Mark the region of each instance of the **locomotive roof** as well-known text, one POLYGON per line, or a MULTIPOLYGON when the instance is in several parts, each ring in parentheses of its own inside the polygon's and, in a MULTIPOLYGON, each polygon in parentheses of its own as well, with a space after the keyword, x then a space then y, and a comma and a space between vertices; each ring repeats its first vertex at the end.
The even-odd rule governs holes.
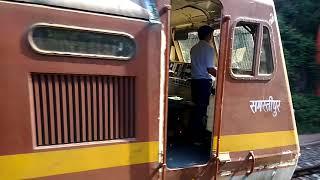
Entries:
POLYGON ((274 4, 273 0, 238 0, 236 4, 234 0, 176 0, 171 0, 172 6, 171 24, 173 27, 189 25, 195 28, 204 24, 210 24, 214 26, 219 26, 220 23, 221 11, 224 5, 231 6, 228 8, 236 8, 239 4, 246 7, 250 4, 254 3, 274 7, 274 4))
POLYGON ((150 6, 154 5, 149 0, 147 4, 144 0, 112 0, 114 1, 108 0, 14 0, 12 1, 26 2, 36 4, 48 5, 53 6, 60 7, 64 7, 72 9, 89 11, 90 12, 94 12, 110 14, 123 16, 127 17, 131 17, 148 20, 150 16, 152 9, 150 11, 150 6))
MULTIPOLYGON (((155 20, 159 18, 158 12, 155 10, 156 6, 156 0, 116 0, 112 1, 108 0, 42 0, 10 0, 13 1, 26 2, 36 4, 48 5, 53 6, 60 7, 64 7, 72 9, 83 10, 91 12, 95 12, 109 14, 117 15, 142 19, 147 20, 155 20)), ((202 23, 207 22, 210 20, 216 20, 218 25, 218 23, 221 13, 222 6, 219 0, 171 0, 172 6, 172 12, 171 25, 175 26, 179 25, 192 24, 198 27, 202 23)), ((272 6, 274 5, 273 0, 241 0, 243 5, 251 3, 257 3, 264 4, 272 6)), ((221 0, 222 4, 230 4, 232 0, 221 0)))

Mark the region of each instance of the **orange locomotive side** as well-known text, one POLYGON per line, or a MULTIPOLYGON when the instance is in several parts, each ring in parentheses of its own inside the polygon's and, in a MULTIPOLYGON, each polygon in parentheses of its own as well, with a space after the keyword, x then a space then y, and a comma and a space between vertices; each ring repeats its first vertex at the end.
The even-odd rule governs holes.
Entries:
MULTIPOLYGON (((66 2, 61 0, 41 2, 32 0, 20 0, 16 1, 0 1, 0 34, 2 41, 0 48, 0 79, 2 100, 0 104, 0 179, 26 179, 30 178, 51 179, 153 179, 226 179, 247 177, 253 179, 269 178, 280 179, 289 179, 292 175, 298 160, 299 146, 290 92, 275 9, 273 1, 221 0, 180 1, 176 0, 124 0, 102 4, 97 2, 74 0, 66 2), (175 72, 185 68, 169 69, 172 65, 181 67, 188 66, 185 42, 175 38, 178 33, 194 33, 197 28, 205 24, 216 28, 215 37, 216 61, 218 65, 214 103, 210 108, 210 144, 207 148, 208 154, 205 161, 181 167, 174 167, 173 163, 180 163, 176 156, 172 156, 172 150, 178 138, 171 123, 184 116, 186 123, 192 106, 185 103, 189 90, 173 89, 172 80, 181 81, 175 72), (172 105, 172 98, 179 107, 189 107, 177 112, 172 105)), ((190 158, 192 154, 183 155, 183 151, 193 149, 189 146, 177 154, 184 160, 190 158)))

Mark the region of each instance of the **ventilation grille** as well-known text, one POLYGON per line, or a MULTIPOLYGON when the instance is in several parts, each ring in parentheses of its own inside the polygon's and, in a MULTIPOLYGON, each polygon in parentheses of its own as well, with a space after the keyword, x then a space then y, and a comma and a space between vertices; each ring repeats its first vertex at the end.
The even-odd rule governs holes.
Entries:
POLYGON ((35 121, 37 144, 39 146, 63 144, 86 142, 110 140, 128 138, 133 138, 135 134, 134 130, 135 125, 134 114, 135 81, 133 77, 96 76, 88 75, 74 75, 46 74, 32 73, 32 77, 34 104, 35 121))

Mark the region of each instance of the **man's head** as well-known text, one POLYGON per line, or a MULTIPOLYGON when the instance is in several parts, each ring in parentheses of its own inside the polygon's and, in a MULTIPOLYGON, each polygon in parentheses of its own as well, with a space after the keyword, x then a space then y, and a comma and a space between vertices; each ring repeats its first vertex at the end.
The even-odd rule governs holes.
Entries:
POLYGON ((198 30, 198 36, 200 40, 204 40, 208 42, 210 42, 212 39, 212 37, 214 29, 207 25, 203 25, 205 26, 201 26, 198 30))

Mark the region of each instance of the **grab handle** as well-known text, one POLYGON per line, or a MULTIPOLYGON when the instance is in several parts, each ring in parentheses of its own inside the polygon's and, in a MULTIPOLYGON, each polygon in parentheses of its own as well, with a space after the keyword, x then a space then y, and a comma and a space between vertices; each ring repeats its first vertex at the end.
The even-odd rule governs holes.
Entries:
POLYGON ((255 163, 256 159, 255 161, 255 156, 253 152, 254 151, 250 151, 248 155, 248 160, 251 160, 251 164, 250 171, 249 170, 246 174, 246 176, 250 176, 248 175, 252 174, 253 170, 254 172, 255 163))

